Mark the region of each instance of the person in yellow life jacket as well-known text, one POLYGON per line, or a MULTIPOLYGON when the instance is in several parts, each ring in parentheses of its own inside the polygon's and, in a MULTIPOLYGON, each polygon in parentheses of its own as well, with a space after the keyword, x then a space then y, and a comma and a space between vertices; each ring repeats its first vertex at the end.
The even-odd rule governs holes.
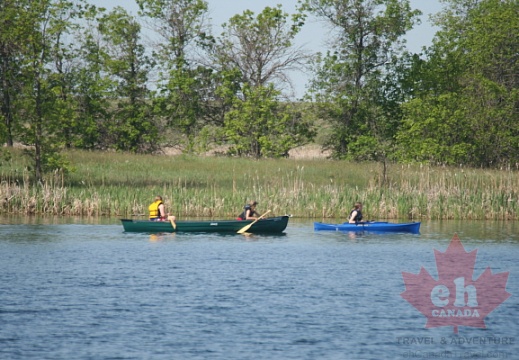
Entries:
POLYGON ((150 204, 148 209, 149 211, 149 219, 153 221, 161 221, 166 219, 167 215, 165 211, 165 207, 162 201, 162 197, 161 196, 157 196, 156 195, 155 200, 152 204, 150 204))

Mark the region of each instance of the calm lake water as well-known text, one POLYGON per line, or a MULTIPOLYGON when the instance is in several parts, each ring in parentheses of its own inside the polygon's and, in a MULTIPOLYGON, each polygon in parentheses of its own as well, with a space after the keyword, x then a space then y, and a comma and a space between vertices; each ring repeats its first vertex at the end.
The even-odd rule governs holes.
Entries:
POLYGON ((313 232, 313 221, 292 219, 283 236, 183 234, 165 234, 157 235, 124 233, 117 219, 92 220, 0 218, 0 359, 335 359, 498 358, 517 359, 519 352, 519 222, 423 222, 420 235, 397 234, 389 235, 313 232), (478 249, 474 273, 474 280, 489 266, 493 273, 509 272, 506 290, 513 295, 485 318, 486 329, 463 327, 455 335, 452 327, 425 328, 426 317, 400 296, 405 289, 402 272, 418 273, 422 266, 437 280, 434 250, 445 251, 456 232, 467 251, 478 249))

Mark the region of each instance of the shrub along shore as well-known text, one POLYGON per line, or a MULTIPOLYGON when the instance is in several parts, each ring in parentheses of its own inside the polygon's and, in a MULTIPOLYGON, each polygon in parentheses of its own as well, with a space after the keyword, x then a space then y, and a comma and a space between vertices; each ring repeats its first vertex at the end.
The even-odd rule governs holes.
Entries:
POLYGON ((432 219, 474 219, 519 220, 519 177, 517 171, 437 167, 421 165, 388 165, 385 177, 382 163, 353 163, 323 159, 301 160, 288 159, 264 160, 225 157, 140 155, 121 153, 70 151, 66 155, 74 170, 67 174, 56 172, 48 176, 44 184, 31 184, 29 166, 22 154, 14 151, 11 160, 0 165, 0 214, 28 214, 71 216, 146 216, 148 206, 156 195, 162 195, 168 212, 178 217, 233 218, 240 213, 245 202, 252 199, 259 202, 258 209, 260 213, 269 209, 276 215, 290 214, 296 217, 313 218, 346 218, 354 202, 363 201, 365 218, 374 219, 427 220, 432 219))

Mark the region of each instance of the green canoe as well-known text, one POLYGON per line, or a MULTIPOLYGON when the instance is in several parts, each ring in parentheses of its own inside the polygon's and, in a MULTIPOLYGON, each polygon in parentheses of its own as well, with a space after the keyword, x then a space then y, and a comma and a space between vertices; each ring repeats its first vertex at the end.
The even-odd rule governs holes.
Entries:
MULTIPOLYGON (((200 232, 235 233, 247 225, 252 223, 252 220, 245 221, 239 220, 182 221, 176 221, 176 228, 175 230, 169 221, 155 221, 143 220, 121 219, 125 232, 143 232, 148 233, 171 232, 200 232)), ((282 233, 287 227, 289 216, 281 216, 262 219, 254 223, 247 231, 248 233, 265 234, 282 233)))

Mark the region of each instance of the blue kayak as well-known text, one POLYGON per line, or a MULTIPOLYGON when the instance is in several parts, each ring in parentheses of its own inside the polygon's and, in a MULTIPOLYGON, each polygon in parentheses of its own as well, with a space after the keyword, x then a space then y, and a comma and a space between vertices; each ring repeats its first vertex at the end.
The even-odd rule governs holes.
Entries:
POLYGON ((355 224, 344 223, 342 224, 330 224, 318 222, 314 222, 314 231, 330 231, 353 232, 403 232, 419 234, 420 222, 402 223, 378 222, 370 222, 355 224))

